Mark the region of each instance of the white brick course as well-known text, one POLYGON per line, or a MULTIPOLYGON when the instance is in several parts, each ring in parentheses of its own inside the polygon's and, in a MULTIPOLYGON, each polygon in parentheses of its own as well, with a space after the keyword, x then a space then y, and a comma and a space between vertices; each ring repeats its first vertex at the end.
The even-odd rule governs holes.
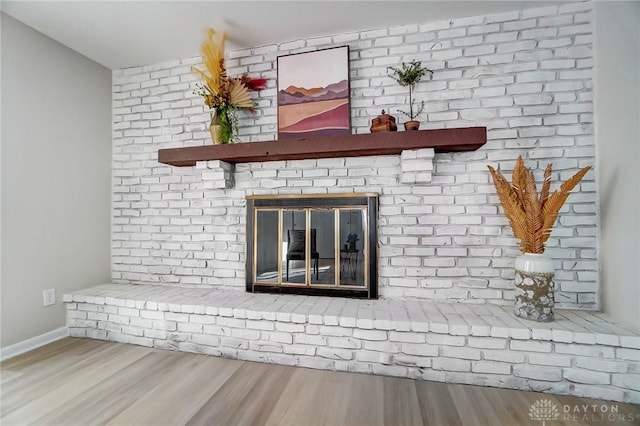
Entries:
POLYGON ((333 299, 248 293, 221 289, 142 285, 110 284, 83 290, 62 296, 67 305, 67 323, 71 336, 85 337, 235 358, 308 367, 513 388, 592 397, 639 403, 640 350, 620 346, 624 342, 632 347, 637 342, 638 334, 614 323, 599 313, 558 310, 558 321, 540 324, 515 318, 507 307, 496 305, 459 304, 390 300, 377 301, 333 299), (558 330, 577 342, 576 336, 592 335, 591 344, 565 343, 551 340, 558 330), (473 325, 482 322, 502 331, 495 337, 473 335, 473 325), (362 329, 360 316, 382 318, 386 329, 378 329, 370 319, 362 329), (465 331, 452 335, 450 329, 463 323, 469 324, 465 331), (84 319, 89 314, 106 316, 96 320, 84 319), (303 305, 307 313, 298 313, 303 305), (119 314, 106 314, 114 309, 119 314))
POLYGON ((562 380, 562 370, 556 367, 538 366, 534 366, 526 364, 513 365, 513 373, 515 376, 529 379, 548 381, 558 381, 562 380))

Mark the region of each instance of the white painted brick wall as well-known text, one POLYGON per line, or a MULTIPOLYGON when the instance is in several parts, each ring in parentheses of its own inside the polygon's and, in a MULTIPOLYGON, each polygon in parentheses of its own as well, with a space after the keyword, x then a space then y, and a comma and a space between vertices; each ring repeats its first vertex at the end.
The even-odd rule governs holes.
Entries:
MULTIPOLYGON (((268 88, 259 94, 257 113, 240 112, 240 139, 244 142, 276 139, 276 60, 277 56, 348 44, 350 48, 352 119, 353 133, 368 133, 371 119, 384 109, 400 118, 397 110, 407 103, 407 93, 388 77, 386 67, 416 58, 435 71, 433 77, 417 85, 416 98, 427 102, 421 128, 487 126, 489 142, 476 152, 436 154, 431 166, 416 172, 398 156, 388 156, 239 164, 234 168, 219 162, 204 162, 196 167, 176 168, 157 163, 157 149, 209 144, 209 112, 193 90, 196 79, 189 69, 201 58, 188 58, 113 72, 113 238, 112 275, 115 282, 142 282, 244 288, 245 238, 245 196, 255 194, 297 194, 355 192, 380 192, 379 293, 383 298, 408 298, 508 304, 512 298, 513 258, 520 254, 485 168, 488 163, 508 173, 520 154, 540 179, 547 162, 555 164, 554 187, 584 165, 593 165, 595 156, 592 116, 593 59, 591 3, 580 3, 571 7, 557 6, 363 31, 228 52, 227 67, 232 76, 245 72, 268 79, 268 88)), ((594 171, 580 184, 579 192, 571 195, 549 240, 546 253, 556 262, 557 306, 598 308, 599 293, 594 171)))

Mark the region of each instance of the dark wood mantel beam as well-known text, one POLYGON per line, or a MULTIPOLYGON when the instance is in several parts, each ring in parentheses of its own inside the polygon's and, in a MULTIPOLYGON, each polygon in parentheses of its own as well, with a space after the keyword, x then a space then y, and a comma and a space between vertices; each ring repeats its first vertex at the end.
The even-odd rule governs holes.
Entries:
POLYGON ((468 128, 457 128, 399 132, 387 132, 327 137, 302 138, 260 142, 163 149, 158 150, 158 162, 180 167, 194 166, 197 161, 219 160, 231 163, 239 163, 290 160, 399 154, 404 150, 431 148, 438 152, 473 151, 484 145, 487 140, 486 127, 470 127, 468 128))

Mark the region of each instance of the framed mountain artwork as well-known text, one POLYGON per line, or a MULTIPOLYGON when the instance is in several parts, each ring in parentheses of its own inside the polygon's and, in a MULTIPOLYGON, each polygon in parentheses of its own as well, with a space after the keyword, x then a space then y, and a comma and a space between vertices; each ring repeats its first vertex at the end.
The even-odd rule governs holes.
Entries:
POLYGON ((278 94, 278 139, 304 138, 318 136, 333 136, 351 133, 349 66, 349 46, 340 47, 278 57, 277 72, 278 94))

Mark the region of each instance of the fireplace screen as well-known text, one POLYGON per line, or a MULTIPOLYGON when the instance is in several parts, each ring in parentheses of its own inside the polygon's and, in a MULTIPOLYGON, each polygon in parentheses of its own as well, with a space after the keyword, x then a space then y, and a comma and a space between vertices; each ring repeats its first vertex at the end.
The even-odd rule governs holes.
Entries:
POLYGON ((343 195, 310 196, 247 197, 247 230, 248 240, 247 263, 247 290, 254 292, 272 292, 371 298, 377 297, 376 284, 377 196, 373 194, 347 194, 343 195))

